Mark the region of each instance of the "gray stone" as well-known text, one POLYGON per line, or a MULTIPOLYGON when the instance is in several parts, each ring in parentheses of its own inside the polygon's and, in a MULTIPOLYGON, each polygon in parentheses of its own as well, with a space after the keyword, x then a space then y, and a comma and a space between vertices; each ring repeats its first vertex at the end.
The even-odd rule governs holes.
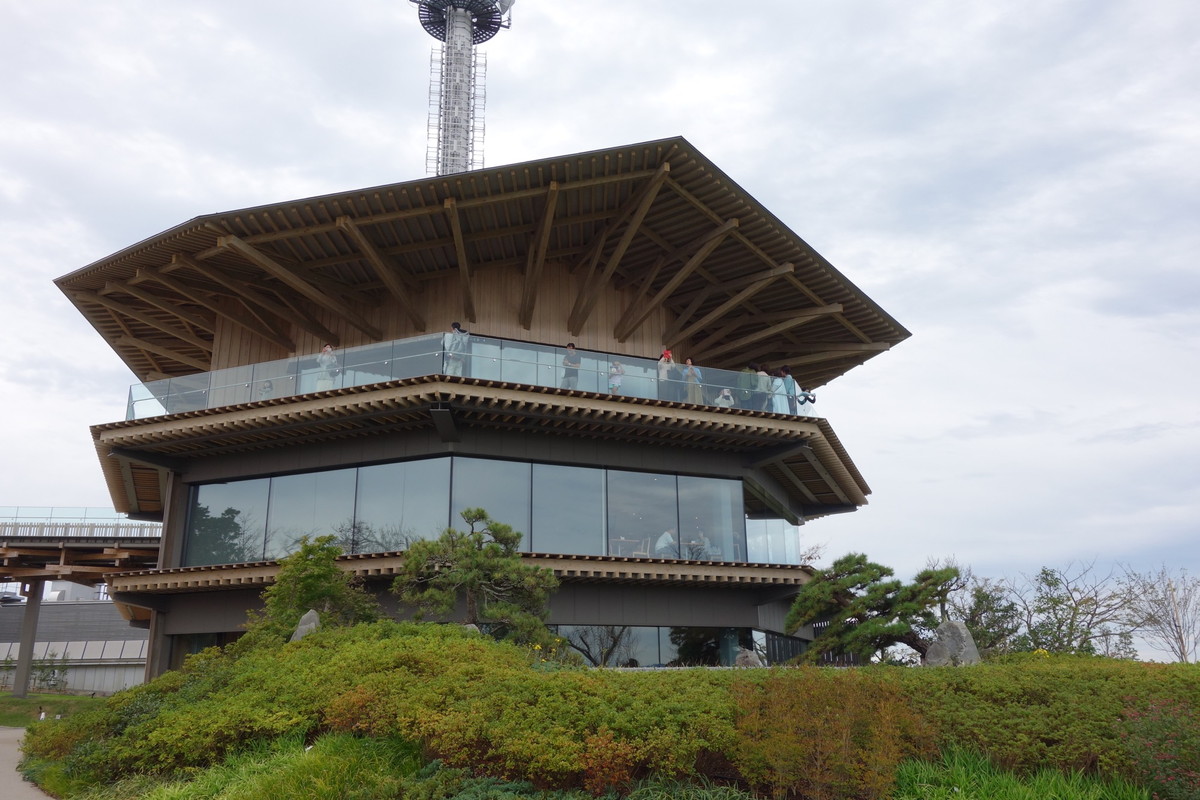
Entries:
POLYGON ((740 648, 735 660, 735 667, 762 667, 763 664, 759 656, 755 651, 745 648, 740 648))
POLYGON ((294 642, 299 640, 320 628, 320 619, 318 614, 315 610, 310 609, 302 616, 296 629, 289 641, 294 642))
POLYGON ((979 663, 980 656, 970 631, 963 622, 946 620, 937 628, 934 642, 926 654, 923 662, 924 666, 959 666, 979 663))

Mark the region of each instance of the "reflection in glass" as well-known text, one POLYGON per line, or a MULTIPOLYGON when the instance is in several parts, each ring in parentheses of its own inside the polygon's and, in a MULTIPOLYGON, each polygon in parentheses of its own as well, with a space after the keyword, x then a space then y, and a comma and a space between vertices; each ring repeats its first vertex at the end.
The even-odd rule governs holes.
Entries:
POLYGON ((451 527, 462 528, 461 512, 469 508, 483 508, 493 520, 508 525, 523 534, 521 550, 529 551, 531 467, 529 463, 511 462, 461 457, 454 457, 453 464, 451 527))
POLYGON ((683 557, 702 560, 740 560, 745 550, 743 495, 741 482, 737 480, 680 476, 678 480, 680 532, 683 557))
POLYGON ((604 470, 595 468, 570 467, 535 464, 533 468, 532 501, 532 522, 530 527, 529 548, 532 552, 595 555, 605 555, 605 535, 604 470))
POLYGON ((800 533, 799 528, 781 519, 747 519, 746 524, 748 554, 747 558, 748 562, 789 564, 798 565, 800 561, 800 533))
POLYGON ((657 628, 620 625, 581 625, 577 626, 561 625, 557 627, 557 635, 562 638, 592 666, 623 667, 659 666, 657 628))
POLYGON ((645 542, 649 544, 650 551, 659 557, 679 558, 679 550, 676 484, 676 476, 650 473, 608 470, 608 530, 610 554, 624 553, 626 547, 645 542))
POLYGON ((278 559, 294 551, 302 537, 314 538, 325 535, 349 537, 353 530, 356 469, 342 469, 329 471, 276 477, 271 480, 266 553, 266 559, 278 559))
POLYGON ((184 566, 247 562, 262 560, 264 551, 264 526, 267 515, 267 507, 269 480, 264 478, 224 484, 211 484, 195 487, 189 511, 183 561, 184 566))
POLYGON ((438 458, 379 465, 359 468, 355 525, 361 547, 357 552, 381 552, 407 549, 411 540, 437 538, 449 524, 450 471, 451 457, 438 458))

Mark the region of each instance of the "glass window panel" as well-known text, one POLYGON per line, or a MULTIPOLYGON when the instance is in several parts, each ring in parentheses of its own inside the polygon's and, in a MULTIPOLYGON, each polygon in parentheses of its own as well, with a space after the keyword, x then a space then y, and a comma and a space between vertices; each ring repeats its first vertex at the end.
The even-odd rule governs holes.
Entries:
POLYGON ((697 627, 687 627, 668 627, 660 628, 660 643, 661 655, 667 666, 721 666, 722 640, 722 628, 697 627))
POLYGON ((493 520, 510 526, 524 535, 521 550, 528 550, 528 533, 530 529, 531 465, 526 463, 459 457, 454 457, 453 464, 451 526, 461 529, 465 527, 460 515, 463 510, 470 508, 483 508, 493 520))
POLYGON ((530 550, 545 553, 600 555, 605 554, 604 495, 604 469, 556 466, 535 464, 533 468, 533 514, 529 534, 530 550))
POLYGON ((264 400, 280 397, 294 396, 297 392, 295 369, 296 365, 294 358, 261 363, 254 366, 252 388, 252 400, 264 400))
POLYGON ((362 544, 361 552, 382 552, 406 549, 411 540, 437 538, 449 523, 450 473, 451 458, 441 458, 377 465, 359 469, 356 515, 356 532, 362 544))
POLYGON ((170 394, 163 400, 168 414, 207 408, 209 383, 209 373, 202 373, 197 375, 184 376, 170 379, 170 394))
POLYGON ((648 543, 650 552, 659 556, 675 558, 679 556, 676 478, 672 475, 608 470, 608 497, 607 495, 609 550, 610 554, 622 553, 629 543, 648 543))
POLYGON ((275 477, 271 481, 267 534, 266 559, 278 559, 295 550, 301 538, 307 536, 311 539, 325 535, 337 536, 344 551, 352 544, 356 472, 355 468, 275 477))
POLYGON ((520 342, 503 341, 502 346, 502 361, 501 378, 505 381, 530 385, 551 385, 543 375, 552 376, 554 371, 548 366, 552 363, 554 347, 535 345, 520 342))
POLYGON ((249 365, 217 370, 209 373, 210 392, 209 397, 209 407, 216 407, 244 403, 256 399, 252 390, 253 375, 254 369, 253 365, 249 365))
POLYGON ((747 519, 747 529, 748 561, 782 564, 800 564, 800 532, 798 527, 778 518, 769 519, 747 519))
POLYGON ((263 560, 269 486, 269 479, 263 478, 230 483, 201 485, 193 488, 184 549, 184 566, 190 566, 263 560))
POLYGON ((682 551, 685 558, 713 560, 741 560, 745 549, 743 493, 739 480, 680 476, 678 480, 680 529, 682 551))
POLYGON ((437 334, 405 340, 396 340, 392 344, 391 378, 398 379, 443 373, 442 335, 437 334))
POLYGON ((463 359, 463 376, 489 380, 500 380, 502 373, 502 352, 500 340, 476 336, 469 336, 466 353, 463 359))
POLYGON ((392 348, 391 343, 384 343, 352 348, 345 351, 343 361, 346 374, 344 386, 357 386, 391 380, 391 368, 392 348))
POLYGON ((557 636, 566 640, 569 647, 579 653, 587 663, 593 666, 624 667, 639 667, 660 666, 658 654, 658 628, 611 625, 583 625, 577 626, 559 625, 556 632, 557 636))

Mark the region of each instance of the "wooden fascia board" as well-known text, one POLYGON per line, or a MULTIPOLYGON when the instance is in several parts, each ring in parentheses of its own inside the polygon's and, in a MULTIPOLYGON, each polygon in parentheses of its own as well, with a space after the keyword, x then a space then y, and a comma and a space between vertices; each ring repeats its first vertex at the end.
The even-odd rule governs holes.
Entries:
POLYGON ((616 270, 667 177, 670 169, 669 162, 664 162, 644 188, 622 236, 599 275, 593 276, 582 285, 568 320, 568 329, 574 336, 579 334, 595 306, 598 299, 601 288, 607 284, 616 270))
POLYGON ((715 229, 703 235, 688 246, 699 248, 688 260, 640 310, 634 311, 633 304, 615 327, 614 334, 618 341, 623 342, 657 309, 661 307, 674 290, 687 279, 739 224, 735 218, 726 221, 715 229))
POLYGON ((286 336, 279 332, 251 322, 241 315, 231 313, 209 298, 178 280, 159 271, 139 270, 138 277, 153 280, 211 311, 216 315, 224 318, 230 322, 270 341, 290 351, 295 349, 294 343, 286 336))
POLYGON ((728 352, 732 352, 754 343, 773 336, 777 336, 821 317, 835 312, 828 309, 842 310, 840 305, 827 307, 814 313, 807 312, 768 327, 743 336, 733 341, 704 350, 705 357, 710 359, 715 358, 728 352))
POLYGON ((276 316, 288 321, 324 341, 333 343, 337 336, 322 325, 313 325, 311 320, 295 313, 292 309, 265 296, 249 284, 245 282, 224 274, 211 265, 204 264, 189 256, 182 254, 177 254, 172 257, 171 265, 189 268, 210 280, 223 286, 232 292, 245 303, 259 307, 276 316))
POLYGON ((174 338, 187 343, 211 353, 214 345, 184 329, 170 325, 128 305, 88 290, 72 290, 67 293, 74 299, 80 302, 96 304, 104 307, 120 315, 127 316, 174 338))
POLYGON ((664 338, 668 340, 666 344, 670 347, 689 338, 748 300, 771 283, 779 274, 785 274, 791 267, 790 263, 769 271, 755 281, 744 287, 736 294, 679 332, 669 332, 664 338))
POLYGON ((469 263, 467 259, 464 238, 455 198, 447 198, 444 202, 445 213, 451 229, 459 276, 464 315, 468 321, 474 323, 476 319, 469 263))
POLYGON ((119 281, 109 281, 102 290, 101 294, 121 293, 134 297, 177 318, 211 334, 215 334, 215 324, 183 309, 179 308, 178 304, 172 305, 169 299, 161 297, 125 282, 119 281))
POLYGON ((167 347, 142 340, 129 335, 119 335, 114 341, 114 346, 128 346, 154 353, 182 364, 204 371, 211 369, 211 363, 199 360, 178 352, 167 347))
POLYGON ((528 253, 521 301, 518 312, 518 321, 525 330, 531 330, 533 314, 550 237, 553 230, 553 222, 556 214, 559 186, 556 181, 551 181, 545 195, 545 205, 539 227, 528 253))
MULTIPOLYGON (((224 249, 237 253, 319 306, 327 309, 375 340, 380 340, 384 337, 381 332, 342 302, 323 289, 318 287, 238 237, 230 235, 219 237, 217 245, 224 249)), ((295 350, 294 346, 290 346, 286 349, 295 350)))
POLYGON ((351 218, 343 216, 337 219, 338 228, 346 235, 366 258, 388 290, 413 321, 418 330, 426 330, 426 325, 424 319, 409 296, 418 286, 412 275, 383 255, 351 218))

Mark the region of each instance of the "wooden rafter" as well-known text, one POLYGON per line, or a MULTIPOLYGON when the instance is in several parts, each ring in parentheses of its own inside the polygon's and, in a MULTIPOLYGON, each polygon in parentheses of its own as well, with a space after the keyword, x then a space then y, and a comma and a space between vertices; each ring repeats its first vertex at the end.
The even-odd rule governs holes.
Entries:
POLYGON ((218 245, 227 250, 237 253, 318 305, 336 314, 349 324, 366 334, 374 340, 384 339, 382 332, 340 300, 308 280, 299 276, 295 272, 236 236, 223 236, 218 238, 218 245))
POLYGON ((732 341, 709 348, 705 347, 702 351, 709 360, 729 352, 734 352, 758 341, 782 334, 795 328, 819 318, 841 312, 842 308, 840 304, 835 304, 818 309, 809 309, 794 315, 784 321, 745 335, 732 341))
POLYGON ((103 296, 115 293, 125 294, 134 297, 183 321, 211 334, 215 334, 215 327, 213 323, 186 310, 171 304, 171 300, 161 297, 125 282, 119 281, 109 281, 100 292, 103 296))
POLYGON ((606 263, 605 268, 597 275, 589 274, 580 289, 568 320, 568 329, 574 335, 578 335, 594 308, 599 298, 600 289, 608 283, 641 225, 662 186, 666 180, 670 169, 669 162, 664 161, 655 174, 643 189, 620 240, 606 263))
POLYGON ((410 317, 418 330, 426 330, 426 322, 410 296, 419 285, 410 273, 381 252, 354 221, 348 216, 342 216, 337 219, 338 228, 349 238, 370 264, 391 294, 410 317))
POLYGON ((211 353, 214 345, 184 329, 171 325, 130 306, 94 292, 85 290, 67 292, 71 297, 80 302, 93 303, 103 306, 129 318, 134 319, 167 335, 211 353))
POLYGON ((174 278, 159 271, 139 270, 138 278, 153 280, 183 296, 195 303, 209 309, 217 316, 222 317, 232 323, 277 344, 290 351, 295 349, 294 343, 282 333, 265 327, 247 319, 242 315, 231 313, 210 297, 174 278))
POLYGON ((228 289, 244 302, 252 306, 257 306, 276 316, 292 323, 316 337, 336 346, 340 344, 339 337, 324 326, 298 314, 292 309, 272 299, 247 283, 227 275, 211 265, 205 264, 184 254, 174 254, 169 268, 187 267, 208 279, 228 289))
MULTIPOLYGON (((691 314, 681 315, 679 325, 686 324, 686 328, 678 329, 674 325, 664 337, 666 346, 673 347, 679 343, 686 340, 749 299, 755 294, 771 284, 779 275, 788 274, 794 267, 788 263, 762 273, 758 273, 755 280, 743 288, 736 294, 694 322, 688 324, 691 314)), ((698 295, 698 300, 706 295, 698 295)))
POLYGON ((463 233, 455 199, 447 198, 444 202, 444 208, 450 226, 454 244, 462 294, 462 300, 465 318, 472 323, 476 321, 469 262, 467 258, 463 233))
POLYGON ((518 321, 526 331, 531 328, 534 309, 551 233, 556 212, 559 187, 557 181, 551 181, 547 190, 542 217, 536 234, 528 250, 521 301, 518 311, 518 321))
POLYGON ((630 306, 614 328, 614 336, 621 342, 626 341, 631 334, 656 309, 662 306, 678 286, 692 274, 738 225, 737 218, 726 221, 715 229, 703 235, 688 245, 686 249, 697 248, 695 252, 685 263, 648 302, 644 303, 640 309, 635 310, 636 304, 630 306))
POLYGON ((203 371, 211 370, 211 363, 188 356, 170 348, 127 335, 122 335, 116 338, 114 345, 118 347, 129 346, 148 351, 203 371))

